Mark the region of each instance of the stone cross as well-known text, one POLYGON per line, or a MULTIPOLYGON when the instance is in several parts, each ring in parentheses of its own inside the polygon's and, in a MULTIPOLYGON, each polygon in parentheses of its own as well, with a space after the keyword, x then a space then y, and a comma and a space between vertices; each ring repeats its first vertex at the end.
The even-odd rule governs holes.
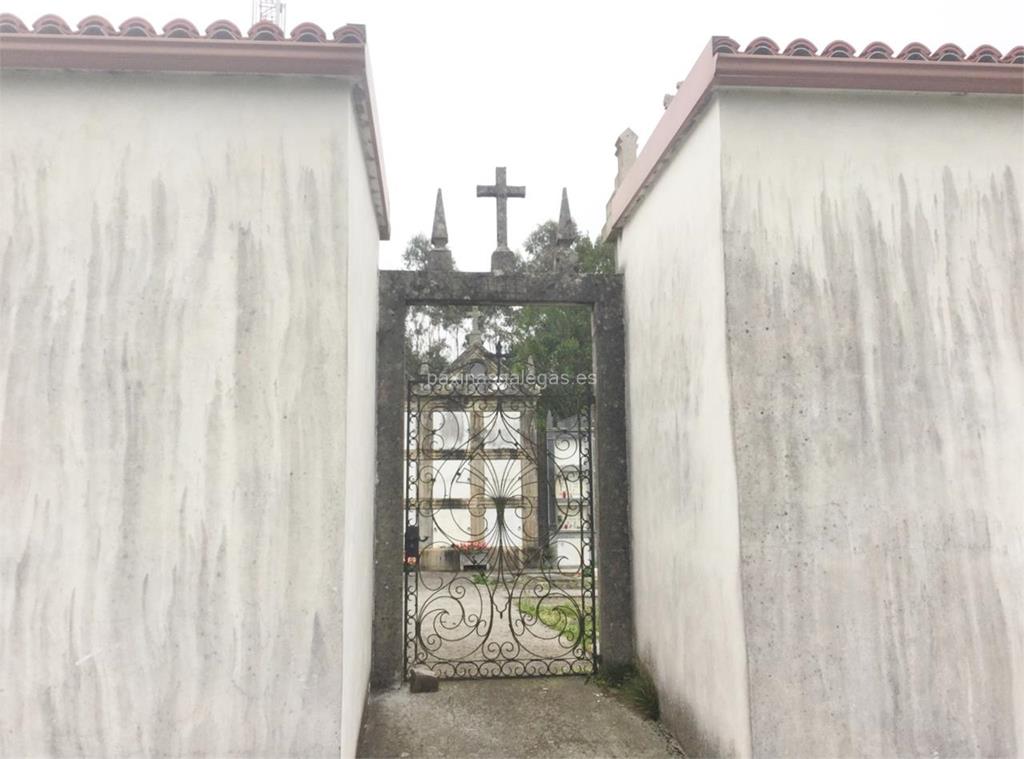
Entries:
POLYGON ((525 186, 508 186, 506 180, 506 167, 495 167, 495 184, 490 186, 482 185, 477 185, 477 197, 496 197, 497 217, 497 247, 495 252, 509 252, 507 241, 507 198, 525 198, 525 186))

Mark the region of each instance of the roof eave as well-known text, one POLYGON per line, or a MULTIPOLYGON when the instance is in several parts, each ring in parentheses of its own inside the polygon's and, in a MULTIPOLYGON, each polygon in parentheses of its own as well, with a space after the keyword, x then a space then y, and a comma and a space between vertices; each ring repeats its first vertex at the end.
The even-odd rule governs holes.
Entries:
POLYGON ((920 92, 962 94, 970 93, 1024 95, 1024 73, 1019 65, 957 61, 925 61, 882 59, 763 55, 739 53, 716 53, 713 39, 704 50, 679 88, 653 132, 612 197, 603 236, 610 240, 617 236, 712 95, 717 89, 735 87, 759 87, 920 92))
POLYGON ((311 76, 344 78, 355 82, 358 91, 355 96, 358 122, 380 239, 389 240, 390 230, 388 200, 371 82, 365 44, 344 42, 312 43, 285 41, 155 37, 119 37, 46 34, 0 33, 0 69, 71 70, 98 72, 182 73, 311 76))
POLYGON ((365 45, 352 43, 300 43, 292 41, 265 41, 198 38, 144 37, 119 37, 1 33, 0 38, 0 67, 7 69, 64 69, 103 71, 310 75, 361 78, 365 72, 365 45))

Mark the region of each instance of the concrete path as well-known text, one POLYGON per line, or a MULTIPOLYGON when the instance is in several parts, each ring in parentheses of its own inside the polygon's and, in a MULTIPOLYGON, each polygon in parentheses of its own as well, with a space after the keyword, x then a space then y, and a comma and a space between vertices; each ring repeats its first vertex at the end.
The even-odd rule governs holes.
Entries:
POLYGON ((678 757, 682 754, 656 723, 647 721, 602 688, 577 676, 548 678, 458 681, 442 681, 438 693, 410 694, 407 687, 372 696, 367 704, 358 753, 359 757, 423 757, 509 759, 517 757, 569 759, 575 757, 678 757))

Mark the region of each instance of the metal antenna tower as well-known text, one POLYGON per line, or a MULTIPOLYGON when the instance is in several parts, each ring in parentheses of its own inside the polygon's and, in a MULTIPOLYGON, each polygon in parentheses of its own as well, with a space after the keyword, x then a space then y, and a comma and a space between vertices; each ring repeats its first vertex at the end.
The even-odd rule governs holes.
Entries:
POLYGON ((253 0, 252 5, 252 23, 254 24, 260 21, 269 21, 275 24, 284 31, 286 23, 286 3, 281 0, 253 0))

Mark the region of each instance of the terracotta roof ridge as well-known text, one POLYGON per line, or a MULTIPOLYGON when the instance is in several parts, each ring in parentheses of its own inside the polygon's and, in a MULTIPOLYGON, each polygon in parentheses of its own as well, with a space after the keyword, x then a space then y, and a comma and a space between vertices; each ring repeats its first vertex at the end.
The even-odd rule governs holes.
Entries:
POLYGON ((744 47, 728 36, 713 36, 685 79, 678 84, 674 95, 666 98, 664 114, 633 163, 616 182, 615 189, 608 203, 604 237, 614 237, 656 180, 668 157, 675 151, 717 89, 735 87, 750 87, 966 94, 970 93, 1019 96, 1024 95, 1024 46, 1017 45, 1004 54, 993 45, 981 44, 968 55, 957 44, 945 43, 932 50, 920 42, 910 42, 896 54, 890 46, 877 40, 868 43, 859 50, 845 40, 832 40, 820 50, 806 38, 796 38, 784 47, 769 37, 756 37, 744 47))
POLYGON ((358 24, 345 24, 329 35, 313 22, 302 22, 293 27, 290 35, 271 21, 257 21, 244 35, 237 25, 226 19, 214 20, 201 34, 195 25, 186 19, 177 18, 165 24, 159 33, 145 18, 131 17, 117 26, 103 16, 89 15, 82 19, 74 30, 61 16, 50 14, 42 15, 30 26, 12 13, 0 13, 0 34, 124 37, 208 39, 215 40, 260 41, 339 44, 366 44, 365 26, 358 24))
POLYGON ((994 46, 987 44, 980 45, 968 56, 961 47, 953 43, 944 43, 932 50, 920 42, 911 42, 903 47, 899 53, 894 53, 893 48, 883 42, 873 41, 863 46, 859 53, 853 45, 843 40, 833 40, 820 50, 806 38, 796 38, 783 47, 772 39, 764 36, 754 38, 744 47, 731 38, 724 36, 712 37, 711 48, 714 54, 727 55, 751 55, 785 57, 850 58, 908 60, 927 62, 950 62, 1024 64, 1024 48, 1017 46, 1004 55, 994 46))
POLYGON ((172 19, 158 32, 148 20, 132 16, 116 27, 102 16, 90 15, 82 19, 75 30, 59 16, 49 14, 39 17, 30 27, 14 14, 0 13, 0 69, 21 69, 195 73, 341 77, 354 81, 352 100, 381 240, 389 237, 390 227, 387 194, 366 47, 366 28, 361 24, 345 24, 330 35, 311 21, 297 24, 289 35, 272 22, 255 22, 244 35, 237 25, 226 19, 215 20, 201 33, 193 23, 183 18, 172 19))

